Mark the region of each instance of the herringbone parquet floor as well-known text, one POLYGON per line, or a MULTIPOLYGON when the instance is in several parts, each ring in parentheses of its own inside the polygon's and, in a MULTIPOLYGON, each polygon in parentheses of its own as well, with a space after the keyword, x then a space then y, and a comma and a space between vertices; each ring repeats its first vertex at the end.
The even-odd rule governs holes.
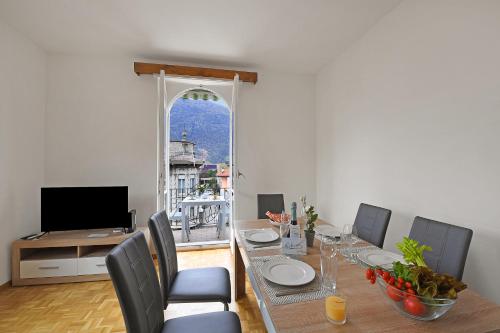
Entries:
MULTIPOLYGON (((121 311, 111 281, 93 282, 38 286, 7 288, 0 290, 0 333, 57 333, 61 332, 82 333, 98 333, 125 332, 121 311)), ((196 267, 221 266, 227 267, 231 272, 231 257, 229 249, 183 252, 178 253, 180 269, 196 267)), ((243 333, 262 333, 266 332, 253 292, 248 286, 247 296, 238 302, 232 302, 231 309, 239 314, 242 324, 243 333)), ((166 319, 184 315, 223 310, 222 304, 175 304, 169 306, 166 312, 166 319)))

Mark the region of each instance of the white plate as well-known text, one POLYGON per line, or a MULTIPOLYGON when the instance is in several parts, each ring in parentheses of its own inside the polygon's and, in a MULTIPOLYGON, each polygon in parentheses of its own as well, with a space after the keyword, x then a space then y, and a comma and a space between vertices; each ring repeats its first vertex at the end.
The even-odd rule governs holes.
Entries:
POLYGON ((340 237, 340 232, 334 226, 330 225, 322 224, 324 225, 319 225, 314 229, 317 234, 332 237, 340 237))
POLYGON ((367 265, 372 266, 380 266, 382 267, 387 266, 392 269, 392 263, 395 261, 399 261, 403 263, 405 262, 403 256, 398 254, 386 251, 379 249, 369 249, 358 252, 357 256, 359 260, 367 265))
POLYGON ((274 230, 270 229, 260 229, 256 230, 250 230, 245 232, 244 234, 246 239, 253 242, 263 243, 270 242, 277 240, 279 236, 274 230))
POLYGON ((298 286, 306 284, 314 280, 315 276, 315 272, 313 268, 306 263, 293 259, 278 259, 276 260, 272 260, 264 264, 261 271, 264 278, 274 283, 285 286, 298 286))

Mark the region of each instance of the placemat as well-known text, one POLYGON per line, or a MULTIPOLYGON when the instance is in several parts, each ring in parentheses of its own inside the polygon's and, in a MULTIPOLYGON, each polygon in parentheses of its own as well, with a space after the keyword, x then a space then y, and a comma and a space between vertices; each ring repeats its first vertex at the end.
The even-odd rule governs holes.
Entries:
POLYGON ((267 243, 259 243, 248 241, 245 236, 245 232, 253 230, 271 229, 273 228, 261 228, 257 229, 254 229, 242 230, 239 232, 242 239, 245 247, 248 251, 265 250, 273 249, 277 249, 281 248, 281 238, 279 238, 275 241, 267 243))
POLYGON ((289 258, 283 255, 275 255, 273 256, 264 256, 251 258, 251 267, 257 280, 257 282, 263 286, 265 291, 271 300, 272 304, 279 305, 302 302, 312 300, 321 299, 334 294, 332 291, 322 288, 320 278, 320 274, 317 272, 314 280, 307 285, 296 287, 291 287, 281 286, 268 281, 262 276, 261 271, 262 266, 267 262, 271 260, 285 259, 289 258), (311 289, 316 290, 307 292, 290 295, 280 296, 281 297, 276 296, 276 293, 296 290, 311 289))

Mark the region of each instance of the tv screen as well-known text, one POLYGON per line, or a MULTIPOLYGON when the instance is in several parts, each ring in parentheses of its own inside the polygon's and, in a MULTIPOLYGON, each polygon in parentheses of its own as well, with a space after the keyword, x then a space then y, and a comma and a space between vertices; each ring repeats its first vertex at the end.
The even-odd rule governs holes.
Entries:
POLYGON ((131 220, 128 213, 128 186, 111 186, 109 187, 49 187, 41 188, 41 232, 89 229, 118 228, 127 228, 131 227, 131 220))

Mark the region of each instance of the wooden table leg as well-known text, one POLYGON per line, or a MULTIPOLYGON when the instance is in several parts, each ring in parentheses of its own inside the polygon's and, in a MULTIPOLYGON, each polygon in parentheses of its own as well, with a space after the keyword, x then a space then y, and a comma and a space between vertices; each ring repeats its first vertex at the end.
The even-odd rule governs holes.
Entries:
MULTIPOLYGON (((240 249, 236 243, 234 249, 234 267, 235 289, 235 299, 237 300, 245 295, 245 273, 246 275, 245 266, 243 260, 241 256, 240 249)), ((235 243, 237 242, 234 240, 235 243)))

